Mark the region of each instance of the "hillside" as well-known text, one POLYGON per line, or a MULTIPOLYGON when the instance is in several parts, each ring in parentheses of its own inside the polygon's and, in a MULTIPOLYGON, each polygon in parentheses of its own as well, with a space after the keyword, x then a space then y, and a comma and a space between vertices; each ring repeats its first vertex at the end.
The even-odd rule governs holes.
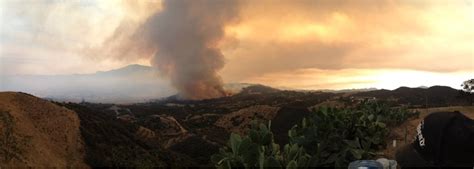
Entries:
POLYGON ((35 167, 54 167, 63 168, 70 167, 85 168, 89 167, 84 163, 84 147, 80 132, 80 121, 77 115, 72 111, 49 102, 24 93, 2 92, 0 94, 0 155, 0 167, 35 167))
POLYGON ((80 131, 84 141, 85 151, 85 162, 92 167, 136 167, 140 168, 161 167, 171 166, 181 162, 176 162, 173 154, 162 149, 158 141, 159 137, 155 137, 153 132, 141 126, 125 122, 117 118, 106 110, 111 105, 103 104, 79 104, 67 103, 62 105, 76 112, 80 120, 80 131))
MULTIPOLYGON (((271 129, 276 143, 283 145, 289 142, 288 131, 296 124, 320 107, 355 108, 366 103, 385 103, 392 108, 402 107, 420 110, 422 116, 439 109, 425 109, 426 98, 430 107, 443 107, 447 105, 455 106, 451 111, 457 110, 468 113, 472 118, 472 94, 464 94, 457 90, 447 87, 415 88, 401 88, 392 91, 382 90, 354 93, 336 93, 308 91, 301 92, 295 91, 279 90, 260 85, 251 85, 242 88, 240 93, 226 97, 204 100, 182 100, 176 97, 171 97, 153 102, 130 104, 64 103, 55 102, 51 103, 23 93, 2 93, 0 108, 2 112, 2 131, 7 131, 7 120, 12 118, 19 127, 14 128, 16 144, 28 148, 18 152, 25 153, 11 161, 12 165, 37 164, 34 160, 51 161, 55 164, 63 166, 62 157, 70 160, 74 157, 81 157, 74 164, 88 165, 94 167, 187 167, 195 166, 206 167, 214 166, 209 157, 219 151, 219 147, 226 146, 231 133, 247 134, 253 120, 261 122, 271 120, 271 129), (70 138, 71 133, 82 138, 79 154, 43 157, 41 153, 62 150, 67 149, 50 145, 62 145, 60 141, 46 141, 52 138, 70 138), (39 138, 33 140, 33 146, 27 141, 30 136, 39 138), (67 130, 67 132, 56 132, 62 130, 67 130), (36 150, 39 145, 42 150, 36 150), (42 128, 46 131, 41 134, 42 128), (67 120, 58 121, 62 118, 67 120)), ((387 140, 386 146, 380 147, 381 155, 385 157, 391 157, 394 149, 390 147, 390 141, 397 140, 401 143, 405 138, 405 126, 409 130, 414 130, 413 118, 408 120, 412 120, 394 128, 387 140)), ((53 153, 60 154, 65 152, 53 153)))

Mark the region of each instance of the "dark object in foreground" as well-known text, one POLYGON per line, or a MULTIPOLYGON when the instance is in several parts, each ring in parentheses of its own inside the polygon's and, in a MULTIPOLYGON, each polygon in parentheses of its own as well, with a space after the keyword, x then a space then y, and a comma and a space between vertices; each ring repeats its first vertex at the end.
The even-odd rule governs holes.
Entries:
POLYGON ((474 167, 474 121, 457 111, 455 112, 439 112, 430 114, 421 122, 417 128, 417 134, 414 142, 400 149, 396 154, 396 158, 401 167, 474 167))

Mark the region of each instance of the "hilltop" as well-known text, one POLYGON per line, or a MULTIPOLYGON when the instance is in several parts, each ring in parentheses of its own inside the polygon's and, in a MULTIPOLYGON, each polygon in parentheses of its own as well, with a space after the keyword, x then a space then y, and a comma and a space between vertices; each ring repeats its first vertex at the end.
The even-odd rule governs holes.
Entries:
POLYGON ((53 167, 64 168, 68 167, 83 168, 88 168, 84 161, 84 147, 80 132, 80 120, 75 112, 42 99, 24 93, 4 92, 0 92, 0 141, 1 139, 0 164, 1 167, 53 167))
MULTIPOLYGON (((9 92, 0 92, 0 167, 20 167, 47 168, 51 167, 66 168, 113 167, 122 167, 126 166, 133 167, 163 167, 186 163, 193 165, 189 160, 175 161, 183 158, 174 156, 173 153, 162 149, 160 145, 151 141, 155 138, 152 131, 137 127, 136 125, 125 123, 108 114, 101 111, 95 111, 90 108, 76 104, 60 105, 25 93, 9 92), (74 111, 70 109, 65 107, 74 108, 74 111)), ((93 107, 103 107, 104 105, 96 105, 93 107)))
POLYGON ((472 95, 463 94, 463 92, 446 86, 434 86, 426 88, 415 88, 401 87, 394 90, 377 90, 357 93, 352 96, 359 97, 373 97, 384 100, 387 100, 399 105, 408 105, 416 107, 438 107, 458 105, 468 105, 472 104, 472 95))

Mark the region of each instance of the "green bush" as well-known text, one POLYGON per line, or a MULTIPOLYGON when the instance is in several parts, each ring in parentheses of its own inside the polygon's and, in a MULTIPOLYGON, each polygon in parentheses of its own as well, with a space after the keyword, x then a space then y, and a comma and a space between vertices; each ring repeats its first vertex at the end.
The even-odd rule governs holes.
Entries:
POLYGON ((282 153, 279 145, 274 143, 273 135, 270 129, 270 121, 267 127, 265 124, 259 124, 255 121, 254 121, 248 135, 242 137, 236 134, 232 133, 227 147, 221 148, 219 152, 211 157, 211 160, 217 168, 230 168, 234 167, 257 168, 279 167, 294 168, 307 166, 310 156, 305 152, 303 148, 295 144, 288 144, 284 147, 284 151, 282 153))
POLYGON ((403 108, 391 108, 385 105, 374 102, 366 102, 354 108, 344 109, 329 108, 325 107, 312 110, 312 112, 298 124, 288 131, 289 138, 290 142, 284 146, 282 153, 279 145, 274 143, 272 134, 269 129, 270 125, 266 126, 262 124, 258 125, 255 123, 246 136, 242 137, 236 134, 232 134, 227 147, 221 148, 219 153, 212 156, 212 161, 217 168, 246 167, 244 168, 283 167, 287 168, 304 167, 346 167, 349 162, 360 159, 369 159, 375 157, 375 152, 385 146, 385 140, 389 132, 389 127, 399 124, 408 118, 418 114, 403 108))

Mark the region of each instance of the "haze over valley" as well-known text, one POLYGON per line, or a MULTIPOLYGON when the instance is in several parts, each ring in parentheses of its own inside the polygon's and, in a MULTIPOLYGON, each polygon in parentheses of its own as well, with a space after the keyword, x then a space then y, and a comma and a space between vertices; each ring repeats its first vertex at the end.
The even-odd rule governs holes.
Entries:
POLYGON ((20 91, 30 93, 40 97, 52 99, 58 101, 66 101, 79 102, 83 101, 109 103, 131 103, 148 101, 176 94, 176 90, 172 88, 168 81, 158 77, 157 73, 153 71, 151 67, 138 65, 131 65, 120 69, 103 72, 99 72, 91 74, 53 75, 33 75, 7 76, 2 79, 5 81, 0 84, 0 89, 4 91, 20 91))

